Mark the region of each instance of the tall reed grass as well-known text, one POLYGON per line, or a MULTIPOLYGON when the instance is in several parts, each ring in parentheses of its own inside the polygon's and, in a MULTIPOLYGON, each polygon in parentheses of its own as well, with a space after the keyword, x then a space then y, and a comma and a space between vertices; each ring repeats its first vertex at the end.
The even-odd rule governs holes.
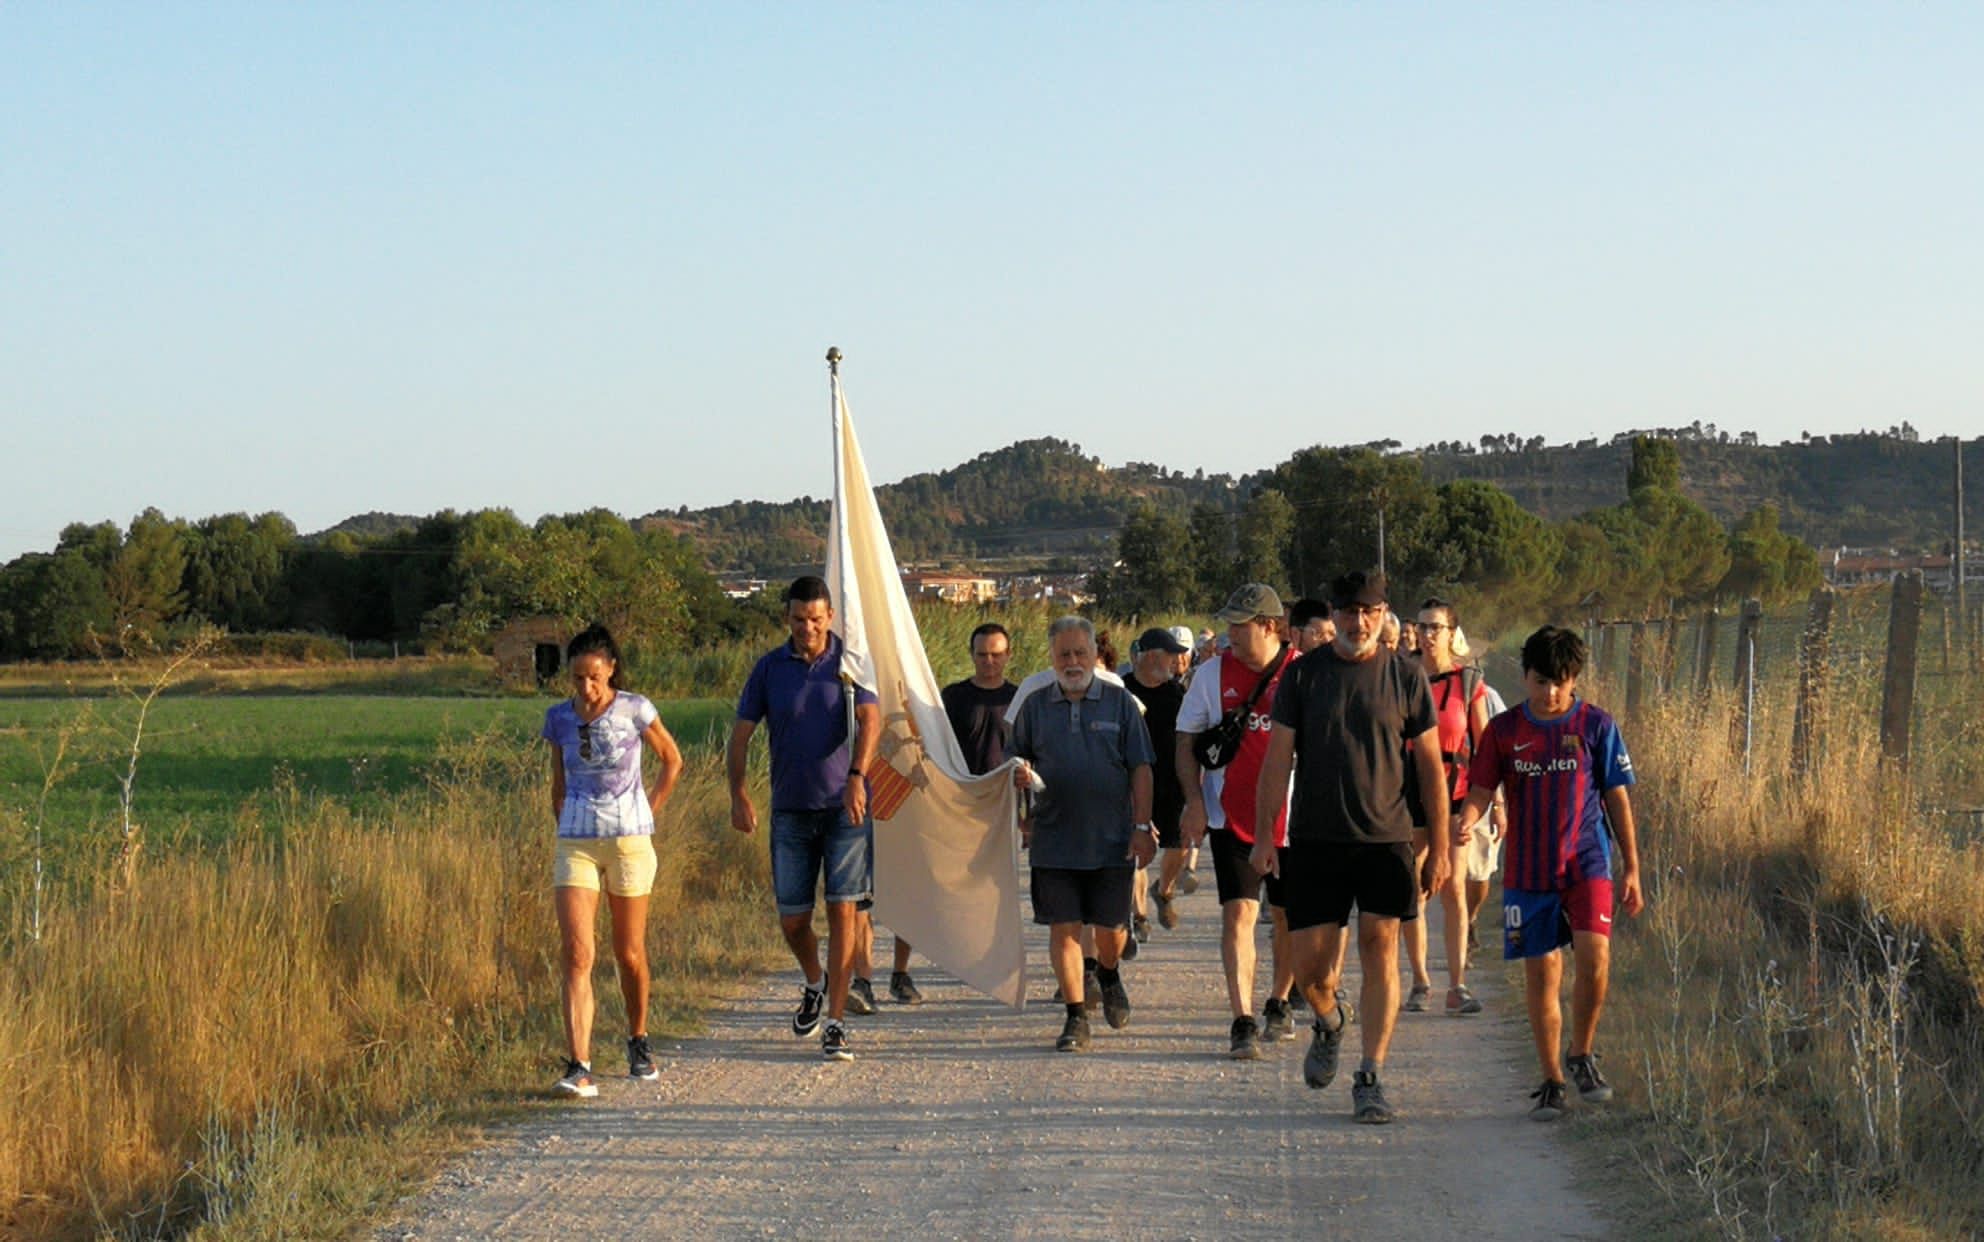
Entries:
POLYGON ((1601 1047, 1641 1111, 1593 1112, 1586 1125, 1619 1127, 1660 1197, 1635 1215, 1640 1230, 1676 1237, 1934 1238, 1984 1235, 1984 873, 1978 838, 1944 810, 1975 796, 1984 735, 1971 712, 1925 718, 1913 774, 1882 764, 1865 685, 1838 685, 1817 770, 1801 775, 1790 766, 1791 690, 1783 684, 1760 701, 1749 774, 1730 739, 1737 706, 1723 693, 1703 702, 1679 692, 1623 721, 1641 779, 1635 792, 1651 909, 1635 926, 1622 926, 1601 1047))
MULTIPOLYGON (((398 798, 385 814, 362 818, 340 803, 299 797, 278 808, 279 830, 212 851, 148 859, 134 888, 94 887, 51 903, 38 942, 28 937, 15 904, 0 969, 0 1234, 11 1236, 340 1236, 397 1188, 355 1164, 402 1157, 408 1121, 446 1119, 461 1102, 527 1099, 550 1081, 559 1055, 557 940, 548 882, 552 838, 541 752, 483 743, 460 746, 430 789, 398 798)), ((774 943, 761 845, 727 830, 727 797, 716 757, 697 753, 666 812, 650 936, 657 1032, 682 1031, 725 984, 768 963, 774 943)), ((601 1046, 625 1031, 616 988, 601 983, 601 1046)))

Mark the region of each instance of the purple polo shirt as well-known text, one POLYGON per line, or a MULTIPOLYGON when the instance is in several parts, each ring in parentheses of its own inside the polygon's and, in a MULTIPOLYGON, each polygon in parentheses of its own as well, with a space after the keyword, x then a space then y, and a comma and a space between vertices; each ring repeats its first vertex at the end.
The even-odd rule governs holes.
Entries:
MULTIPOLYGON (((755 665, 740 695, 736 718, 753 723, 768 722, 772 809, 779 811, 825 810, 841 807, 851 760, 846 703, 839 675, 843 645, 839 636, 830 634, 823 655, 809 663, 797 654, 789 641, 765 654, 755 665)), ((872 691, 856 686, 856 703, 871 704, 879 702, 872 691)))

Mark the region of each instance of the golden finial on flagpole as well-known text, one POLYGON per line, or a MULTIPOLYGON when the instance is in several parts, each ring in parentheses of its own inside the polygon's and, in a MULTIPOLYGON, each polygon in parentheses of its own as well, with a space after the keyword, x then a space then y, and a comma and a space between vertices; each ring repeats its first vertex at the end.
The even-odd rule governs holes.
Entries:
POLYGON ((826 356, 832 374, 837 376, 840 362, 843 356, 838 346, 830 346, 826 356))

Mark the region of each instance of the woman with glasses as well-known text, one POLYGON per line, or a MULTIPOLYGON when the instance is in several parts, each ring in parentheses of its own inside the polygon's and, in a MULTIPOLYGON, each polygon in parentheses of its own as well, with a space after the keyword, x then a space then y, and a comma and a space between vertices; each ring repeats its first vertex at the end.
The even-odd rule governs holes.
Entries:
MULTIPOLYGON (((1468 769, 1477 741, 1490 720, 1486 686, 1478 669, 1460 664, 1454 645, 1459 620, 1454 606, 1441 598, 1428 598, 1417 613, 1421 664, 1426 674, 1437 716, 1442 765, 1450 801, 1450 828, 1460 824, 1458 812, 1469 792, 1468 769)), ((1445 914, 1444 937, 1451 982, 1443 1006, 1448 1016, 1467 1016, 1481 1012, 1482 1005, 1466 986, 1468 921, 1465 906, 1464 879, 1469 840, 1456 835, 1451 840, 1455 866, 1448 883, 1438 893, 1445 914)), ((1424 978, 1425 924, 1420 919, 1411 935, 1416 975, 1424 978)))
POLYGON ((679 750, 650 700, 622 689, 620 652, 610 633, 597 623, 571 639, 565 655, 573 687, 571 698, 548 709, 541 735, 551 747, 552 807, 558 827, 553 879, 562 950, 564 1027, 568 1043, 568 1063, 554 1087, 559 1094, 588 1098, 599 1094, 589 1058, 595 1004, 592 981, 596 914, 602 889, 611 915, 613 954, 629 1022, 628 1059, 630 1077, 644 1081, 658 1078, 646 1032, 649 980, 645 941, 647 907, 657 869, 653 838, 656 821, 683 768, 679 750), (642 786, 643 743, 659 758, 659 770, 652 792, 642 786))

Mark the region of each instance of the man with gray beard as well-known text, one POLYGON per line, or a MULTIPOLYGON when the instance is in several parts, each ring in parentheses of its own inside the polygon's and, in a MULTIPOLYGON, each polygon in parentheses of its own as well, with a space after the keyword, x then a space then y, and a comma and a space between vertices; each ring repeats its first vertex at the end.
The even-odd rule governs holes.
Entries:
POLYGON ((1125 689, 1096 677, 1094 630, 1085 618, 1070 616, 1052 622, 1048 634, 1055 687, 1030 696, 1020 707, 1007 754, 1020 761, 1014 781, 1033 796, 1022 825, 1031 849, 1031 892, 1035 922, 1050 927, 1050 958, 1068 1013, 1056 1050, 1084 1052, 1090 1044, 1081 938, 1084 925, 1093 929, 1103 1012, 1110 1027, 1127 1026, 1131 1007, 1118 969, 1131 912, 1133 875, 1156 855, 1158 837, 1152 822, 1152 747, 1138 705, 1125 689))

